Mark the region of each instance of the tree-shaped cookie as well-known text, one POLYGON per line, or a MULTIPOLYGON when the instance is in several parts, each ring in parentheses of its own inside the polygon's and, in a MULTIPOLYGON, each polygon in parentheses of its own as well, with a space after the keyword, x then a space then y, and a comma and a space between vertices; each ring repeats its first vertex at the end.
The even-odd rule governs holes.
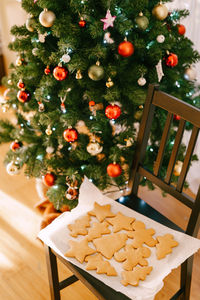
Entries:
POLYGON ((124 270, 129 271, 133 270, 133 266, 134 267, 138 264, 142 266, 146 266, 148 265, 148 261, 145 258, 149 257, 151 255, 151 251, 149 248, 145 247, 141 247, 137 249, 135 249, 129 244, 128 243, 125 247, 125 251, 120 252, 116 252, 114 255, 114 258, 119 262, 124 262, 123 265, 124 270))
POLYGON ((151 228, 150 229, 146 229, 145 225, 143 222, 139 221, 135 221, 132 226, 134 230, 127 233, 127 234, 129 238, 133 238, 132 246, 135 248, 138 248, 142 246, 144 242, 148 246, 152 247, 156 245, 157 241, 151 237, 155 234, 155 230, 151 228))
POLYGON ((84 239, 80 241, 69 240, 68 243, 70 246, 70 248, 65 254, 66 257, 70 257, 75 258, 81 263, 83 263, 84 260, 87 255, 90 255, 96 252, 95 250, 88 246, 88 242, 87 239, 84 239))
POLYGON ((134 286, 138 286, 139 282, 139 280, 143 280, 143 282, 146 278, 146 276, 150 274, 153 268, 150 266, 148 267, 137 267, 132 270, 134 271, 122 271, 122 273, 121 273, 123 280, 122 278, 121 283, 125 286, 130 285, 134 286))
POLYGON ((88 241, 91 241, 96 238, 101 237, 101 235, 105 234, 109 234, 111 232, 108 228, 109 224, 106 222, 99 223, 95 222, 92 225, 92 227, 88 229, 88 235, 86 237, 88 241))
POLYGON ((97 252, 99 252, 105 257, 108 259, 111 259, 115 252, 121 249, 126 244, 127 236, 126 234, 115 233, 115 234, 106 235, 99 238, 93 240, 93 244, 95 245, 97 252))
POLYGON ((116 216, 112 218, 108 218, 107 220, 113 227, 113 232, 117 232, 124 229, 125 230, 131 230, 132 228, 131 224, 134 222, 135 218, 126 216, 119 212, 118 212, 116 216))
POLYGON ((95 201, 93 210, 89 211, 88 213, 89 215, 96 216, 96 218, 100 221, 98 222, 102 222, 106 217, 113 217, 116 215, 112 213, 110 209, 111 207, 111 205, 110 204, 101 206, 102 205, 100 205, 96 202, 95 201))
POLYGON ((117 273, 115 269, 109 262, 104 260, 101 255, 102 254, 97 254, 93 256, 87 256, 85 259, 86 263, 87 261, 86 270, 96 270, 96 273, 99 274, 105 274, 109 276, 117 276, 117 273))
POLYGON ((166 257, 166 255, 171 253, 172 252, 172 248, 178 246, 179 244, 176 240, 175 242, 173 235, 169 234, 165 234, 164 236, 159 236, 157 237, 158 243, 156 245, 156 251, 157 259, 161 259, 166 257))
POLYGON ((73 224, 69 224, 68 227, 68 228, 71 232, 70 233, 71 236, 76 237, 80 234, 81 235, 86 235, 88 232, 87 227, 91 226, 90 225, 90 216, 86 215, 76 220, 75 221, 73 224))

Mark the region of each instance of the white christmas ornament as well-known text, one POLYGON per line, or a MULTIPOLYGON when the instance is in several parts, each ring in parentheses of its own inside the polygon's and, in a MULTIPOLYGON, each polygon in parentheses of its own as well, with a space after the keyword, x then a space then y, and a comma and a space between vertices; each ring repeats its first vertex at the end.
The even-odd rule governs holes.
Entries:
POLYGON ((61 59, 64 63, 68 63, 71 59, 72 58, 68 55, 70 54, 64 54, 61 59))
POLYGON ((137 82, 138 82, 138 85, 143 86, 146 84, 146 79, 144 77, 140 77, 142 78, 139 78, 137 82))
POLYGON ((156 69, 158 77, 158 82, 160 82, 161 81, 163 76, 164 76, 162 65, 162 61, 161 58, 156 66, 156 69))
POLYGON ((18 174, 20 170, 18 166, 13 163, 15 162, 11 162, 7 164, 6 169, 6 170, 9 175, 17 175, 18 174))
POLYGON ((114 41, 111 37, 111 36, 110 32, 106 32, 104 35, 104 40, 109 44, 113 44, 114 42, 114 41))
POLYGON ((38 52, 37 53, 38 49, 39 48, 33 48, 32 50, 32 54, 35 56, 37 56, 38 52))
POLYGON ((156 39, 158 43, 163 43, 165 40, 165 36, 163 35, 158 35, 156 39))
POLYGON ((94 156, 102 152, 103 148, 98 142, 90 142, 87 146, 87 152, 93 156, 94 156))
POLYGON ((53 153, 55 149, 53 147, 49 146, 46 148, 46 152, 49 154, 52 154, 53 153))
POLYGON ((41 43, 45 43, 45 39, 47 35, 47 33, 41 34, 40 32, 38 35, 38 38, 41 43))

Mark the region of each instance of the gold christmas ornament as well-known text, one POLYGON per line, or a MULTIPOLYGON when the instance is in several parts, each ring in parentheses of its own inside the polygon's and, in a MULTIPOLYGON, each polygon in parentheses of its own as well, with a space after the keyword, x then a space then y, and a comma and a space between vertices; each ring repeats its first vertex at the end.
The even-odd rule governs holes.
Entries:
POLYGON ((26 27, 29 32, 33 32, 34 30, 33 25, 34 23, 34 19, 31 17, 29 17, 26 21, 26 27))
POLYGON ((127 138, 129 139, 125 139, 126 145, 126 147, 131 147, 132 146, 134 142, 133 138, 127 138))
POLYGON ((99 81, 99 80, 103 79, 105 73, 103 67, 101 66, 100 65, 99 61, 97 61, 96 65, 93 65, 89 68, 88 73, 89 78, 95 81, 99 81))
POLYGON ((184 74, 184 78, 189 81, 190 79, 190 81, 194 81, 196 79, 197 73, 195 69, 196 68, 190 67, 186 69, 184 74))
POLYGON ((168 16, 168 9, 164 4, 160 3, 154 7, 152 11, 153 16, 157 19, 162 21, 163 20, 168 16))
POLYGON ((143 112, 142 110, 139 110, 135 112, 134 117, 137 121, 140 121, 142 116, 143 112))
POLYGON ((108 82, 107 80, 106 85, 109 89, 110 88, 115 85, 114 84, 114 83, 111 78, 108 78, 108 82))
POLYGON ((81 75, 81 70, 79 69, 76 74, 76 79, 79 80, 83 78, 82 73, 81 75))
POLYGON ((18 57, 16 60, 16 66, 21 66, 22 65, 22 61, 21 57, 18 57))
POLYGON ((47 28, 52 26, 56 18, 55 14, 51 11, 50 11, 45 8, 40 14, 39 17, 39 22, 40 22, 42 26, 47 27, 47 28))
POLYGON ((142 12, 140 12, 138 17, 136 17, 135 21, 137 25, 138 28, 142 30, 146 30, 148 28, 149 22, 148 18, 144 16, 142 12))
POLYGON ((146 80, 143 76, 139 78, 138 81, 137 81, 139 86, 144 86, 146 84, 146 80))
POLYGON ((52 133, 52 131, 50 125, 48 125, 47 130, 46 128, 45 132, 49 137, 52 133))
POLYGON ((181 161, 177 161, 174 167, 173 174, 178 177, 179 176, 180 176, 183 164, 183 162, 181 161))

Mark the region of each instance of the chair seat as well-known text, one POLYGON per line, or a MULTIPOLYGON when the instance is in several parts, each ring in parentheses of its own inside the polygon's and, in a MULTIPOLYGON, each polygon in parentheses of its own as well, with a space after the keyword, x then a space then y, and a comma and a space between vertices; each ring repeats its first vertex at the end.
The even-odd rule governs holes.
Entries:
MULTIPOLYGON (((171 228, 172 229, 179 231, 184 232, 183 230, 168 219, 153 208, 141 199, 133 195, 129 196, 123 197, 123 204, 121 201, 121 199, 117 199, 116 201, 150 218, 162 224, 171 228)), ((94 288, 107 300, 113 299, 118 300, 126 300, 130 299, 130 298, 121 293, 117 292, 108 286, 103 283, 99 280, 92 276, 87 272, 83 270, 72 264, 71 264, 94 288)))

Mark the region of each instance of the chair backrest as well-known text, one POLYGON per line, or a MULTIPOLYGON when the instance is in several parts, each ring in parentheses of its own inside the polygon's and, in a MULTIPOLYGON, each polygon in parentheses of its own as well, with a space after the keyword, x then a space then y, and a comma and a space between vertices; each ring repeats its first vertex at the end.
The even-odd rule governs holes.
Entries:
POLYGON ((190 164, 194 149, 198 136, 200 125, 200 110, 197 108, 159 90, 157 86, 149 85, 146 101, 138 135, 136 150, 135 156, 131 170, 129 185, 129 190, 131 190, 134 195, 137 195, 139 184, 141 180, 141 176, 145 177, 157 186, 183 203, 191 209, 191 213, 187 228, 185 232, 190 235, 196 236, 198 232, 197 232, 200 225, 200 186, 195 200, 183 192, 183 187, 190 164), (144 162, 149 140, 156 107, 165 110, 167 114, 165 125, 162 134, 156 160, 155 160, 152 172, 145 168, 144 162), (181 172, 176 187, 171 181, 174 168, 184 132, 186 124, 186 122, 191 123, 193 128, 186 152, 181 172), (180 119, 174 143, 166 172, 165 178, 161 178, 160 174, 166 147, 169 137, 174 115, 180 116, 180 119))

